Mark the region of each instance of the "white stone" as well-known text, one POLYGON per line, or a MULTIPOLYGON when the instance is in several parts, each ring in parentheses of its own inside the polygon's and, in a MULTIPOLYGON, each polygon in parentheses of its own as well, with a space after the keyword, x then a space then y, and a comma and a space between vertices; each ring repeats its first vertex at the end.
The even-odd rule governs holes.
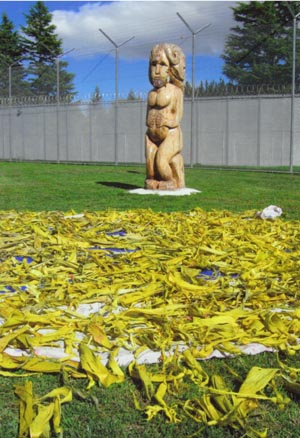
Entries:
POLYGON ((195 189, 189 188, 184 188, 173 190, 153 190, 141 188, 137 188, 139 189, 134 189, 129 191, 129 193, 133 194, 144 195, 152 195, 167 196, 165 195, 172 196, 183 196, 190 195, 196 193, 201 193, 201 191, 195 189))

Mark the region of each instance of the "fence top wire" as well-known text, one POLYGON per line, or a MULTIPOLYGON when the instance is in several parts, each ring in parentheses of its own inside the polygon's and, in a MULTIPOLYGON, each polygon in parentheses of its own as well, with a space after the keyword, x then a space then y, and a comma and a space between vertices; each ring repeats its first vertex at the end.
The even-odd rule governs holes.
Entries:
MULTIPOLYGON (((222 89, 212 89, 206 90, 202 93, 196 93, 195 98, 200 100, 204 98, 245 98, 261 96, 268 97, 278 97, 285 96, 289 97, 291 94, 291 87, 288 85, 273 85, 264 84, 255 86, 253 85, 236 85, 228 84, 222 89)), ((0 106, 4 107, 9 106, 24 106, 47 105, 56 105, 58 104, 56 96, 48 96, 41 95, 37 96, 26 96, 0 97, 0 106)), ((112 104, 116 101, 115 95, 106 93, 97 100, 93 100, 93 95, 78 97, 74 97, 73 95, 61 96, 59 102, 60 105, 80 105, 85 104, 102 105, 106 106, 112 104)), ((136 93, 134 99, 129 99, 121 96, 118 100, 118 104, 129 104, 147 101, 147 93, 136 93)), ((300 96, 300 87, 296 91, 296 96, 300 96)), ((185 100, 189 102, 190 96, 185 96, 185 100)))

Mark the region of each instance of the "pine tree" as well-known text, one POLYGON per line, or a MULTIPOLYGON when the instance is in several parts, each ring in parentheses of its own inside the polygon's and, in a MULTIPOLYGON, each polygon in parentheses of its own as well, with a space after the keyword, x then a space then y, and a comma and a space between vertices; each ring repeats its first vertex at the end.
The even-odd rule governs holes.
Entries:
POLYGON ((98 84, 95 88, 94 93, 92 95, 91 102, 96 104, 97 103, 101 102, 102 98, 102 97, 98 84))
POLYGON ((29 63, 29 69, 31 77, 31 90, 34 95, 57 96, 58 86, 59 88, 59 98, 70 95, 74 95, 73 74, 66 71, 68 63, 59 59, 63 53, 62 46, 62 42, 55 33, 56 27, 52 22, 52 15, 46 6, 43 1, 37 1, 35 5, 31 7, 28 14, 25 14, 26 22, 26 26, 21 27, 25 36, 23 41, 29 63))
POLYGON ((136 97, 135 92, 132 90, 130 90, 127 96, 127 100, 133 101, 134 100, 138 100, 138 97, 136 97))
POLYGON ((205 89, 204 91, 203 81, 200 81, 200 83, 196 90, 196 95, 197 97, 201 97, 201 96, 205 95, 205 89))
MULTIPOLYGON (((286 2, 276 1, 272 2, 268 1, 261 2, 255 1, 249 2, 239 2, 237 6, 232 8, 235 20, 238 24, 231 29, 231 33, 227 39, 222 57, 225 61, 223 72, 233 84, 242 85, 260 85, 265 84, 269 85, 276 84, 274 86, 290 84, 292 71, 292 16, 285 3, 286 2)), ((289 2, 296 13, 300 11, 300 2, 289 2)), ((300 47, 299 49, 297 67, 298 72, 297 79, 299 82, 300 76, 300 47)))
POLYGON ((184 91, 184 96, 187 97, 191 97, 192 95, 192 88, 191 84, 187 81, 186 80, 184 91))
MULTIPOLYGON (((195 97, 212 96, 222 96, 226 94, 227 88, 227 83, 226 85, 224 79, 220 78, 218 82, 214 80, 210 81, 206 80, 203 84, 203 81, 200 81, 199 85, 195 87, 195 97)), ((192 94, 192 88, 191 84, 187 81, 185 85, 185 97, 191 98, 192 94)))
POLYGON ((14 30, 14 25, 9 19, 6 13, 2 13, 2 20, 0 24, 0 96, 5 97, 26 96, 29 92, 29 87, 24 78, 25 76, 25 71, 22 65, 23 55, 23 51, 21 41, 17 31, 14 30))

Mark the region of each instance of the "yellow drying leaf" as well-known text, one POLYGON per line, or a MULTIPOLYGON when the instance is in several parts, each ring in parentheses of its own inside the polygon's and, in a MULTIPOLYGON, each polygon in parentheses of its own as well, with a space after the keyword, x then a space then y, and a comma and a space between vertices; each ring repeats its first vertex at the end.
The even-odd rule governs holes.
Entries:
POLYGON ((211 396, 207 394, 204 394, 198 401, 200 406, 205 414, 206 418, 206 423, 211 426, 211 425, 215 425, 219 423, 220 422, 222 418, 222 414, 216 409, 211 400, 211 396))
POLYGON ((17 374, 14 372, 12 372, 0 370, 0 375, 1 375, 5 377, 19 377, 21 378, 33 375, 33 373, 27 373, 17 374))
POLYGON ((184 290, 191 291, 199 291, 199 288, 201 291, 201 288, 197 285, 190 283, 182 279, 181 275, 177 272, 176 271, 172 272, 171 270, 168 275, 168 281, 172 284, 177 285, 175 286, 184 290))
POLYGON ((171 423, 177 423, 181 420, 177 417, 176 411, 172 408, 168 407, 165 401, 164 402, 164 397, 166 393, 167 389, 167 384, 163 382, 159 386, 157 391, 155 394, 155 398, 161 407, 162 407, 165 414, 171 423))
POLYGON ((204 423, 206 422, 206 418, 204 413, 203 410, 198 408, 198 404, 197 400, 193 400, 187 399, 183 405, 183 410, 186 415, 194 421, 198 423, 204 423))
POLYGON ((245 381, 242 384, 239 390, 238 395, 244 397, 251 397, 256 398, 256 394, 266 387, 271 380, 275 377, 279 370, 272 368, 268 368, 252 367, 247 376, 245 381))
POLYGON ((212 354, 214 350, 214 346, 211 344, 206 344, 199 350, 197 350, 193 348, 190 349, 192 354, 195 358, 203 359, 208 357, 212 354))
POLYGON ((111 343, 99 325, 95 323, 91 323, 88 328, 89 333, 92 335, 95 342, 104 347, 110 349, 112 348, 112 344, 111 343))
MULTIPOLYGON (((226 342, 222 342, 222 344, 218 347, 220 351, 224 351, 227 353, 229 353, 235 355, 240 355, 241 353, 240 349, 233 344, 233 343, 224 341, 226 342)), ((225 336, 224 337, 225 339, 225 336)))
POLYGON ((155 392, 155 397, 158 402, 163 406, 166 406, 166 404, 164 400, 163 399, 166 393, 167 387, 167 386, 164 382, 160 384, 158 389, 156 393, 155 392))
POLYGON ((107 387, 114 383, 119 383, 124 380, 124 376, 116 376, 109 372, 107 368, 102 364, 100 358, 95 355, 89 348, 86 344, 82 342, 79 347, 80 355, 81 366, 86 372, 90 382, 88 388, 94 385, 95 381, 96 380, 100 381, 103 386, 107 387))
POLYGON ((141 411, 143 411, 143 408, 141 406, 136 394, 133 391, 132 393, 134 405, 136 410, 141 411))
POLYGON ((17 338, 22 334, 27 331, 28 331, 29 327, 25 325, 19 329, 7 335, 0 338, 0 353, 3 352, 3 351, 11 341, 17 338))
POLYGON ((53 402, 46 406, 42 405, 38 405, 38 412, 36 417, 35 417, 30 425, 30 438, 39 438, 41 437, 46 438, 50 438, 50 421, 53 416, 54 408, 54 404, 53 402))
POLYGON ((162 406, 157 405, 146 406, 145 411, 147 416, 147 420, 150 421, 160 412, 164 410, 162 406))
POLYGON ((143 290, 135 291, 122 295, 119 299, 119 303, 123 306, 129 306, 135 303, 142 301, 142 302, 159 293, 161 289, 162 285, 161 283, 151 283, 150 285, 146 286, 143 287, 143 290))
POLYGON ((234 406, 231 395, 227 394, 229 391, 225 384, 224 380, 221 376, 217 375, 212 375, 211 380, 213 388, 223 393, 217 394, 212 396, 212 398, 217 407, 222 413, 222 414, 227 416, 233 412, 234 408, 234 406))
POLYGON ((50 437, 51 426, 49 421, 53 420, 54 429, 56 433, 60 433, 61 408, 61 404, 72 400, 72 392, 69 388, 63 387, 55 389, 40 398, 33 398, 32 382, 27 381, 24 386, 15 385, 15 392, 20 399, 20 428, 19 437, 21 438, 30 436, 30 438, 37 438, 41 437, 45 438, 50 437), (50 403, 46 405, 42 402, 47 399, 51 399, 50 403))
POLYGON ((86 373, 78 371, 80 364, 77 362, 66 361, 62 366, 63 371, 74 378, 78 378, 78 379, 82 378, 86 378, 86 373))
POLYGON ((201 246, 199 249, 202 251, 213 254, 213 255, 220 256, 225 256, 228 254, 225 251, 219 250, 215 248, 213 248, 206 246, 201 246))
POLYGON ((48 240, 53 244, 57 243, 56 242, 56 238, 52 236, 49 232, 46 232, 36 225, 33 225, 32 228, 34 232, 37 236, 39 236, 44 239, 48 240))
POLYGON ((222 416, 217 423, 224 424, 230 424, 234 429, 238 429, 242 426, 245 428, 246 432, 245 436, 265 438, 266 436, 267 430, 259 431, 247 425, 246 418, 250 412, 258 407, 258 403, 252 399, 242 400, 239 398, 237 393, 234 393, 228 390, 222 377, 214 374, 211 379, 212 385, 217 394, 211 396, 211 399, 218 409, 222 414, 222 416))
POLYGON ((19 437, 22 438, 28 436, 29 428, 34 418, 33 401, 32 382, 27 380, 23 386, 19 385, 15 385, 15 391, 16 395, 20 398, 20 404, 19 425, 19 437))
POLYGON ((247 426, 246 431, 248 432, 245 435, 245 437, 254 438, 267 438, 267 429, 266 427, 263 431, 259 431, 251 427, 247 426))
POLYGON ((57 398, 60 402, 62 404, 68 402, 72 400, 72 392, 70 388, 66 387, 61 387, 53 390, 48 393, 40 398, 39 400, 44 400, 50 398, 57 398))
POLYGON ((9 369, 17 369, 22 368, 23 363, 27 361, 26 357, 18 356, 13 357, 8 354, 4 352, 5 353, 0 353, 0 368, 9 369))
POLYGON ((168 314, 169 315, 175 314, 181 309, 185 307, 184 305, 180 304, 175 304, 171 305, 167 305, 163 308, 131 308, 125 311, 124 311, 123 315, 127 318, 131 319, 136 318, 140 316, 147 318, 148 317, 152 318, 157 317, 160 319, 163 316, 168 314))
POLYGON ((183 357, 185 361, 194 374, 197 379, 197 380, 201 386, 207 384, 209 379, 209 377, 205 371, 203 369, 199 363, 192 354, 193 353, 189 350, 185 350, 183 353, 183 357))
MULTIPOLYGON (((61 421, 61 402, 57 396, 54 400, 53 417, 53 427, 56 434, 62 433, 61 432, 62 430, 60 425, 61 421)), ((73 400, 72 399, 72 395, 70 399, 69 401, 73 400)))
MULTIPOLYGON (((199 208, 188 212, 158 213, 148 210, 85 212, 79 218, 74 211, 68 219, 63 212, 0 212, 1 269, 0 274, 0 372, 9 373, 16 369, 26 372, 64 372, 77 378, 88 377, 90 386, 98 381, 107 386, 125 379, 117 359, 118 347, 126 348, 137 358, 139 352, 152 350, 161 353, 159 373, 150 373, 147 368, 130 366, 130 375, 141 380, 152 406, 145 408, 149 419, 158 412, 164 412, 170 421, 177 421, 182 405, 167 407, 167 394, 181 391, 182 379, 190 379, 200 386, 205 396, 200 400, 188 400, 183 411, 195 420, 212 424, 228 424, 235 429, 242 428, 248 436, 263 436, 263 432, 253 431, 247 424, 247 417, 261 400, 271 400, 283 405, 275 377, 281 378, 289 372, 250 371, 239 393, 230 392, 216 377, 215 387, 196 359, 207 357, 215 350, 238 355, 240 346, 254 342, 279 350, 286 350, 292 354, 299 350, 299 286, 300 228, 298 221, 263 221, 256 218, 254 212, 235 214, 224 211, 205 212, 199 208), (49 347, 49 353, 70 355, 58 361, 29 355, 37 347, 49 347), (26 356, 8 358, 4 352, 7 347, 25 350, 26 356), (108 364, 104 366, 100 358, 104 350, 111 352, 108 364), (268 397, 262 393, 269 382, 276 397, 268 397), (112 248, 136 249, 134 253, 115 253, 112 248), (95 304, 95 313, 87 316, 85 308, 95 304), (190 349, 185 353, 173 353, 176 346, 190 349), (81 364, 70 359, 80 351, 81 364), (212 276, 199 275, 206 269, 212 272, 212 276), (81 346, 90 342, 93 348, 81 346)), ((60 402, 65 397, 53 395, 50 399, 54 406, 51 420, 59 432, 60 402)), ((285 385, 291 391, 299 392, 297 376, 285 385)), ((39 406, 34 403, 34 417, 39 406)))
POLYGON ((183 409, 186 414, 195 421, 201 423, 211 426, 216 425, 221 422, 222 416, 218 410, 214 406, 211 401, 210 396, 205 394, 200 398, 198 398, 186 401, 183 406, 183 409))
POLYGON ((200 327, 205 326, 209 327, 216 326, 228 325, 228 329, 233 326, 233 327, 237 327, 237 325, 235 319, 230 315, 216 315, 206 319, 204 318, 199 318, 197 317, 193 318, 193 324, 194 324, 200 327))
POLYGON ((28 359, 22 366, 23 369, 30 371, 49 373, 58 373, 61 371, 62 365, 58 362, 53 361, 40 357, 35 357, 28 359))
POLYGON ((133 370, 137 371, 137 376, 141 381, 145 390, 148 400, 151 400, 155 392, 153 384, 152 385, 151 375, 147 370, 145 366, 146 365, 139 365, 135 362, 131 364, 130 365, 129 371, 131 376, 135 375, 134 374, 133 370))
POLYGON ((282 321, 282 320, 279 314, 275 313, 270 313, 266 315, 266 319, 265 320, 267 327, 270 331, 272 333, 277 333, 278 335, 283 334, 287 334, 288 332, 288 326, 286 322, 282 321))
POLYGON ((44 400, 49 398, 53 398, 54 399, 53 404, 53 426, 56 433, 60 433, 61 431, 60 423, 61 421, 61 404, 72 401, 72 392, 70 388, 64 387, 60 387, 62 388, 57 388, 53 390, 39 399, 40 400, 44 400))
POLYGON ((77 254, 76 250, 73 250, 69 256, 68 258, 68 262, 72 264, 77 265, 77 254))
POLYGON ((117 362, 116 357, 118 355, 119 349, 117 348, 110 354, 108 364, 108 368, 111 369, 114 375, 120 378, 120 382, 124 380, 125 379, 124 374, 117 362))

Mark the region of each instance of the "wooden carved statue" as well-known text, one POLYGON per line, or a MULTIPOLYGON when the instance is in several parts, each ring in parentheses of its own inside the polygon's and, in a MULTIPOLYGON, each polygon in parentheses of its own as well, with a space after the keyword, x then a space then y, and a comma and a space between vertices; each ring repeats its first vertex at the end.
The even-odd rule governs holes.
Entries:
POLYGON ((185 57, 182 51, 177 45, 171 44, 157 44, 152 49, 149 62, 149 79, 154 88, 149 92, 148 97, 147 115, 146 122, 147 127, 145 143, 146 155, 146 170, 147 174, 145 184, 145 189, 171 190, 185 187, 184 170, 184 164, 181 152, 183 147, 182 132, 179 125, 183 114, 183 97, 185 70, 185 57))

